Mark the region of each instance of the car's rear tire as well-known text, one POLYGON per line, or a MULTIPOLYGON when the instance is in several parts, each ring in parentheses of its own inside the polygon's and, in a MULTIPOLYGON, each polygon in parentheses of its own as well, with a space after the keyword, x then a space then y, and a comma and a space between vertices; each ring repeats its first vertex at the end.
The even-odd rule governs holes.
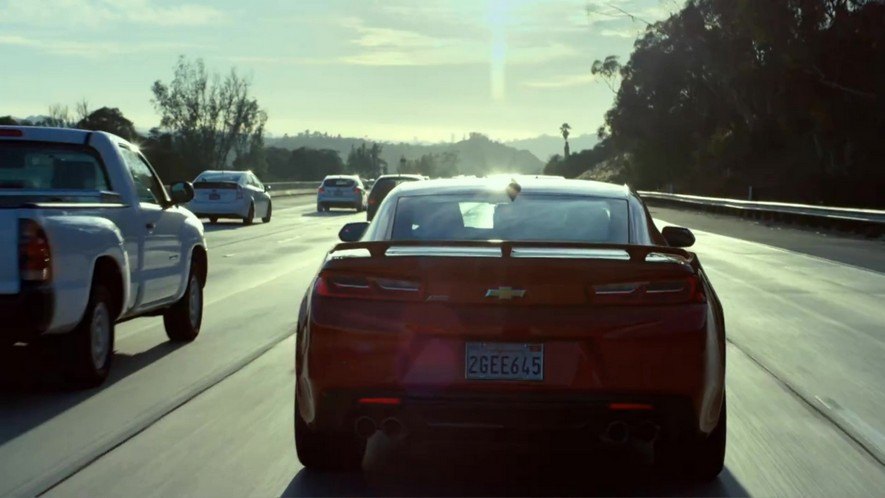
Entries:
POLYGON ((250 225, 253 223, 255 214, 254 204, 250 204, 249 210, 247 214, 243 219, 243 223, 246 225, 250 225))
POLYGON ((689 441, 683 441, 679 444, 667 449, 663 455, 663 470, 673 473, 687 480, 697 482, 708 482, 716 479, 723 469, 725 456, 727 428, 727 411, 724 397, 721 412, 717 425, 707 437, 697 437, 689 441))
POLYGON ((323 212, 325 209, 324 205, 322 203, 318 203, 317 206, 317 212, 323 212))
POLYGON ((163 316, 165 329, 169 340, 173 342, 192 342, 199 334, 202 322, 203 310, 203 284, 200 271, 192 265, 188 279, 187 287, 183 296, 172 306, 166 310, 163 316))
POLYGON ((218 217, 210 217, 209 220, 210 224, 216 224, 218 221, 218 217))
POLYGON ((270 202, 269 201, 265 217, 261 218, 263 223, 268 223, 271 221, 272 215, 272 203, 270 202))
POLYGON ((115 320, 113 300, 106 287, 98 281, 93 281, 88 302, 82 320, 66 339, 63 349, 69 349, 70 372, 71 380, 79 387, 85 388, 98 386, 106 380, 109 372, 113 357, 115 326, 115 320))
POLYGON ((326 470, 351 471, 360 469, 365 448, 365 441, 359 440, 355 434, 339 434, 312 430, 302 419, 296 407, 295 414, 295 439, 296 451, 298 458, 304 467, 316 470, 326 470))
POLYGON ((727 411, 724 397, 718 424, 708 437, 698 440, 687 460, 686 471, 686 477, 696 481, 707 482, 716 479, 724 468, 727 434, 727 411))

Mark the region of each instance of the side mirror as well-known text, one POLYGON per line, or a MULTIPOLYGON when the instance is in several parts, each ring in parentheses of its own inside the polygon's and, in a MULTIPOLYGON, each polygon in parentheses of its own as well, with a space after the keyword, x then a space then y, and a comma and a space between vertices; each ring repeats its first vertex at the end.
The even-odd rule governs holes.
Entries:
POLYGON ((170 196, 171 202, 175 205, 185 204, 193 199, 195 195, 195 192, 193 186, 190 182, 179 182, 172 185, 170 189, 170 196))
POLYGON ((369 225, 369 222, 355 222, 346 224, 339 232, 339 239, 344 242, 355 242, 361 239, 369 225))
POLYGON ((668 226, 663 228, 662 233, 663 236, 667 242, 671 247, 683 248, 692 246, 695 242, 695 237, 689 229, 681 227, 668 226))

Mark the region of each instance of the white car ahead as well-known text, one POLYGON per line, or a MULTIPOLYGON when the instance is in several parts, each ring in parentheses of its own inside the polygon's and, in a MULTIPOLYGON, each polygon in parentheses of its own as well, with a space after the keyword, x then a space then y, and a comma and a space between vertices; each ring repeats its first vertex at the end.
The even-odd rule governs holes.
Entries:
POLYGON ((194 180, 195 198, 185 206, 199 218, 208 218, 211 223, 216 223, 220 218, 241 219, 246 224, 251 224, 256 217, 260 217, 264 224, 270 222, 272 213, 272 201, 269 193, 270 187, 265 185, 250 171, 226 171, 206 170, 194 180))

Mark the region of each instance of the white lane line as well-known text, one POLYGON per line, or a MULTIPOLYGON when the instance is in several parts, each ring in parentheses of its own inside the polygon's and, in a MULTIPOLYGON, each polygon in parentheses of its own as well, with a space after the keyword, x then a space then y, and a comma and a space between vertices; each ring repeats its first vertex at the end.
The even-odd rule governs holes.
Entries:
POLYGON ((289 330, 273 338, 267 343, 257 348, 240 359, 204 378, 202 382, 198 382, 160 406, 157 406, 137 419, 131 425, 105 437, 92 447, 73 457, 67 459, 48 472, 10 491, 10 496, 42 496, 105 455, 151 427, 163 418, 186 404, 190 401, 244 368, 262 356, 278 344, 294 334, 295 330, 289 330))
MULTIPOLYGON (((765 363, 744 347, 729 337, 727 341, 736 347, 811 408, 833 424, 844 434, 858 445, 881 465, 885 466, 885 436, 852 411, 839 405, 835 400, 806 392, 801 388, 787 380, 787 376, 765 363)), ((798 305, 791 300, 772 292, 766 291, 729 274, 712 268, 712 272, 718 274, 718 278, 723 278, 732 282, 749 288, 755 292, 760 292, 788 306, 810 314, 824 321, 844 330, 855 333, 859 332, 828 316, 798 305)), ((846 266, 878 276, 884 275, 876 271, 776 247, 765 244, 697 230, 697 233, 712 237, 719 237, 751 246, 755 245, 764 247, 780 253, 806 258, 816 262, 834 266, 846 266)), ((655 219, 666 224, 670 223, 655 219)))
POLYGON ((728 337, 726 340, 746 356, 812 410, 828 421, 876 462, 885 467, 885 450, 881 433, 874 429, 852 412, 843 408, 841 412, 832 408, 839 405, 830 399, 830 406, 821 400, 828 399, 807 392, 803 389, 788 381, 786 376, 778 370, 763 362, 749 350, 728 337))
MULTIPOLYGON (((885 273, 851 264, 791 250, 759 242, 746 240, 721 234, 698 230, 691 228, 692 232, 709 236, 721 237, 730 241, 741 243, 745 245, 755 245, 764 247, 774 251, 800 257, 827 264, 847 267, 864 272, 870 273, 877 276, 883 276, 885 273)), ((654 218, 655 223, 659 226, 663 226, 667 225, 674 226, 681 226, 658 218, 654 218)), ((885 243, 882 248, 885 249, 885 243)))

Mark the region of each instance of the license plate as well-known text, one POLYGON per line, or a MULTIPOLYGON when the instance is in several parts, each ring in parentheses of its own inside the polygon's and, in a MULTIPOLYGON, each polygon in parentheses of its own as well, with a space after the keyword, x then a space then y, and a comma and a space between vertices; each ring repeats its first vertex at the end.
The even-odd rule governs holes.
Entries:
POLYGON ((544 344, 467 342, 465 349, 465 379, 470 380, 501 380, 542 381, 544 374, 544 344))
POLYGON ((209 200, 220 200, 220 194, 215 193, 211 193, 210 195, 209 193, 209 200))

